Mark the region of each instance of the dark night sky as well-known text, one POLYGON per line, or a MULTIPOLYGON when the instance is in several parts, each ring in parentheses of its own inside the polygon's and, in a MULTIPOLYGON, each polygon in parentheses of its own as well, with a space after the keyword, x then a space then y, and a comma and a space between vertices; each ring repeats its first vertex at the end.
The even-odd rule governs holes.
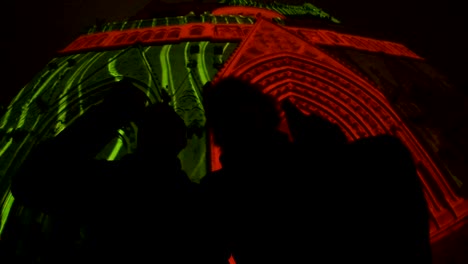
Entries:
POLYGON ((419 0, 404 0, 382 1, 360 0, 349 1, 329 0, 315 0, 314 2, 323 9, 330 10, 332 14, 340 18, 344 24, 376 31, 388 32, 389 35, 398 35, 403 43, 422 57, 427 58, 429 62, 462 86, 468 92, 467 82, 464 77, 467 66, 461 63, 468 60, 465 39, 468 32, 466 10, 458 0, 448 0, 435 2, 419 0))
MULTIPOLYGON (((56 51, 64 47, 79 35, 81 30, 93 24, 97 18, 112 21, 131 16, 151 0, 58 0, 36 1, 27 1, 9 1, 2 6, 3 14, 3 35, 1 43, 6 59, 2 72, 4 80, 8 80, 2 86, 0 105, 6 106, 23 85, 27 83, 37 72, 41 70, 54 55, 56 51)), ((310 2, 324 9, 347 24, 355 27, 386 32, 390 35, 395 34, 401 37, 408 47, 420 55, 429 59, 431 63, 468 91, 461 62, 468 61, 467 52, 463 41, 467 32, 467 19, 459 0, 449 0, 441 1, 436 5, 420 0, 404 0, 382 1, 360 0, 349 1, 329 0, 311 0, 310 2)))

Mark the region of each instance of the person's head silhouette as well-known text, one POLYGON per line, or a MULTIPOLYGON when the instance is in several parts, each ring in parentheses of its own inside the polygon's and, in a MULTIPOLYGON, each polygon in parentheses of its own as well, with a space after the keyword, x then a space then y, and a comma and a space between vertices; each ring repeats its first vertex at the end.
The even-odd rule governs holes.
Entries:
POLYGON ((140 120, 138 124, 138 137, 137 139, 139 152, 150 156, 154 154, 176 155, 187 145, 187 139, 186 137, 187 129, 184 122, 180 116, 175 112, 173 108, 166 103, 158 103, 148 107, 140 120))
POLYGON ((334 146, 347 144, 347 138, 338 125, 334 124, 322 117, 316 114, 304 115, 290 100, 286 100, 282 103, 282 107, 285 112, 289 128, 293 137, 294 142, 306 148, 328 148, 334 146))
POLYGON ((54 138, 48 140, 47 144, 51 151, 62 152, 58 157, 84 159, 92 159, 103 149, 105 145, 117 135, 118 129, 130 123, 130 121, 135 120, 144 112, 145 106, 148 99, 144 93, 128 81, 123 80, 120 82, 112 83, 103 87, 103 100, 90 107, 86 112, 71 123, 54 138), (63 155, 64 151, 68 155, 63 155))
POLYGON ((235 78, 230 77, 222 79, 213 85, 205 86, 204 93, 204 102, 208 125, 213 130, 215 144, 219 145, 222 149, 231 148, 242 147, 266 138, 276 131, 280 121, 275 102, 272 98, 266 95, 262 92, 261 88, 248 82, 235 78))

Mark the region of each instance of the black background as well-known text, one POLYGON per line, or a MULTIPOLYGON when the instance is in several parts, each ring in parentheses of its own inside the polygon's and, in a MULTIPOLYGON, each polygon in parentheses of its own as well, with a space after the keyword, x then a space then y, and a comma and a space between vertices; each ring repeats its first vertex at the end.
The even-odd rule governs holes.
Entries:
MULTIPOLYGON (((3 82, 0 94, 0 105, 4 107, 8 105, 14 95, 40 71, 54 55, 81 34, 84 29, 100 21, 113 21, 131 17, 151 0, 60 0, 30 1, 14 1, 2 3, 3 18, 2 35, 3 66, 2 71, 3 82)), ((440 71, 448 76, 452 82, 468 93, 467 82, 464 77, 468 58, 465 41, 467 30, 467 20, 463 1, 453 0, 440 1, 435 6, 432 1, 411 0, 376 1, 364 0, 345 1, 341 0, 311 0, 311 2, 341 20, 343 24, 387 34, 398 37, 409 48, 425 58, 440 71)))

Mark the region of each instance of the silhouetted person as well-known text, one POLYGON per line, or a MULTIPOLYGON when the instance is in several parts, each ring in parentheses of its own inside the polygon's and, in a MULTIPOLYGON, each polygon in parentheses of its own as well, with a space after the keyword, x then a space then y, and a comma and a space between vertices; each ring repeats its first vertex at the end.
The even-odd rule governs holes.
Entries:
POLYGON ((41 243, 44 252, 40 252, 42 261, 46 263, 63 263, 65 258, 71 264, 76 256, 74 248, 80 237, 80 225, 89 215, 89 209, 95 205, 98 196, 106 187, 106 178, 92 170, 95 156, 107 143, 117 135, 117 130, 143 111, 146 95, 125 81, 111 85, 105 94, 105 98, 103 102, 93 106, 56 136, 41 143, 33 148, 17 173, 12 179, 12 192, 16 202, 48 215, 49 222, 52 229, 44 236, 49 238, 41 243))
POLYGON ((207 214, 206 230, 210 230, 211 248, 220 259, 211 263, 224 263, 231 252, 238 264, 249 263, 305 263, 317 261, 331 263, 393 263, 397 262, 420 263, 430 263, 428 220, 427 207, 419 180, 410 153, 398 139, 390 136, 382 136, 359 140, 353 143, 347 143, 346 138, 337 126, 315 115, 305 116, 288 101, 283 104, 293 139, 292 145, 277 129, 279 119, 272 99, 262 94, 259 87, 228 77, 211 86, 206 87, 205 103, 208 125, 213 134, 215 143, 220 146, 222 169, 206 176, 201 182, 206 194, 207 214))
POLYGON ((109 92, 103 102, 92 107, 55 137, 47 140, 34 147, 12 182, 12 190, 14 197, 26 205, 38 208, 48 213, 64 213, 76 210, 83 205, 87 205, 79 193, 86 193, 86 188, 90 188, 97 179, 87 167, 107 143, 117 135, 117 130, 143 112, 146 98, 144 94, 125 82, 113 84, 109 92))
POLYGON ((38 209, 58 219, 57 235, 49 249, 50 253, 44 259, 44 263, 87 263, 94 261, 105 263, 123 261, 130 263, 142 263, 147 261, 163 263, 188 263, 194 252, 195 237, 190 219, 194 213, 193 185, 181 168, 177 155, 186 146, 186 129, 183 121, 168 104, 168 97, 164 96, 164 102, 145 108, 146 96, 126 83, 117 85, 104 102, 92 108, 57 136, 35 148, 13 182, 13 194, 17 200, 28 206, 38 209), (137 151, 117 161, 94 160, 97 154, 116 134, 117 130, 130 121, 134 121, 138 125, 137 151), (64 253, 72 247, 80 235, 80 230, 85 233, 82 249, 64 253))
POLYGON ((115 170, 116 185, 108 200, 103 199, 104 203, 109 203, 108 210, 99 212, 101 221, 95 223, 94 229, 96 245, 95 251, 99 254, 102 261, 126 261, 130 263, 142 263, 150 261, 157 263, 190 263, 194 256, 195 238, 193 222, 195 206, 194 185, 183 171, 177 155, 186 145, 186 128, 182 119, 174 112, 173 108, 165 103, 159 103, 149 107, 142 117, 138 122, 138 146, 136 152, 125 157, 116 164, 115 170))
POLYGON ((357 236, 361 238, 357 241, 349 241, 349 256, 363 263, 393 263, 397 262, 420 263, 431 263, 431 254, 429 236, 429 213, 422 186, 419 178, 410 152, 398 138, 386 135, 357 140, 351 144, 347 152, 349 171, 353 173, 354 177, 343 177, 343 182, 348 187, 346 200, 347 212, 356 216, 350 218, 348 223, 349 237, 357 236))
POLYGON ((309 247, 315 242, 311 239, 314 227, 310 217, 316 217, 316 212, 310 202, 308 180, 309 176, 299 171, 294 149, 287 136, 278 130, 279 117, 275 102, 271 97, 264 95, 259 87, 237 79, 227 78, 210 87, 206 87, 204 99, 208 126, 213 133, 214 143, 220 146, 222 153, 220 158, 222 169, 206 176, 201 183, 208 195, 206 202, 209 206, 209 218, 207 222, 212 224, 212 248, 225 255, 218 263, 223 263, 232 252, 237 263, 297 263, 311 260, 309 247), (219 245, 226 245, 222 249, 219 245))
POLYGON ((305 148, 310 148, 323 150, 333 147, 345 145, 347 141, 346 137, 338 126, 317 115, 312 114, 307 116, 297 109, 291 101, 286 99, 282 104, 282 109, 285 111, 288 125, 294 139, 294 143, 299 146, 305 148))
POLYGON ((320 223, 324 230, 330 230, 322 234, 322 253, 328 254, 336 250, 341 254, 329 254, 328 260, 334 263, 350 262, 369 263, 431 263, 431 254, 429 240, 429 215, 420 180, 417 174, 410 152, 398 138, 387 135, 366 138, 347 144, 345 136, 338 127, 319 117, 311 115, 305 116, 288 101, 283 104, 288 120, 288 124, 302 159, 312 159, 320 161, 312 171, 325 178, 316 181, 320 186, 314 189, 322 200, 321 210, 327 217, 327 221, 320 223))
MULTIPOLYGON (((307 187, 309 202, 315 216, 309 223, 314 226, 315 230, 311 236, 316 245, 308 249, 312 259, 325 259, 330 263, 342 263, 338 258, 344 255, 335 253, 342 247, 341 239, 344 235, 343 228, 346 218, 343 214, 344 208, 343 203, 345 198, 342 189, 349 187, 342 183, 341 177, 352 177, 347 169, 345 151, 348 147, 346 136, 337 125, 315 114, 306 115, 299 110, 289 99, 282 101, 282 106, 292 138, 297 160, 298 169, 303 177, 303 182, 307 187)), ((343 260, 344 262, 348 262, 347 258, 343 260)))
POLYGON ((337 192, 336 187, 337 175, 341 174, 344 150, 347 148, 347 140, 345 135, 338 126, 315 114, 305 115, 298 109, 294 105, 291 101, 285 100, 282 105, 286 117, 289 130, 291 134, 297 157, 302 165, 307 166, 301 169, 304 173, 308 172, 310 180, 311 187, 310 191, 316 193, 316 198, 324 200, 318 205, 324 209, 330 205, 333 206, 331 199, 330 194, 337 192), (327 199, 323 199, 323 197, 330 197, 327 199))

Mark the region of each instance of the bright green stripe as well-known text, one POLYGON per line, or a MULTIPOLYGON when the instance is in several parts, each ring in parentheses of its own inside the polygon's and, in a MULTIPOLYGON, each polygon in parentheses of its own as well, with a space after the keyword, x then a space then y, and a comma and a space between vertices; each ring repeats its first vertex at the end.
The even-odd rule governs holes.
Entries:
POLYGON ((129 22, 128 21, 124 21, 122 24, 121 28, 120 29, 120 30, 124 30, 125 25, 129 22))
MULTIPOLYGON (((48 85, 51 80, 54 79, 57 74, 62 71, 63 68, 69 64, 67 62, 63 62, 61 66, 52 74, 47 78, 47 79, 39 88, 28 101, 28 102, 23 105, 22 107, 23 109, 21 114, 18 120, 17 128, 21 128, 24 124, 29 108, 29 104, 31 104, 48 85)), ((76 57, 77 55, 73 56, 76 57)))
POLYGON ((4 128, 7 123, 8 120, 10 116, 12 109, 12 107, 8 107, 8 110, 7 111, 0 121, 0 129, 4 128))
POLYGON ((206 63, 205 59, 205 55, 207 44, 210 42, 204 41, 202 42, 200 42, 200 51, 197 55, 198 62, 197 66, 201 82, 202 82, 202 86, 203 85, 209 81, 210 79, 208 72, 206 63))
POLYGON ((107 159, 109 161, 113 161, 117 156, 120 152, 121 149, 123 145, 123 140, 119 137, 110 154, 107 159))
POLYGON ((8 142, 1 148, 0 153, 0 158, 4 153, 9 147, 12 143, 13 139, 11 137, 8 142))
POLYGON ((68 92, 72 86, 73 82, 79 74, 81 74, 80 78, 78 82, 80 87, 81 81, 84 75, 82 73, 87 71, 93 64, 95 60, 99 57, 103 55, 103 53, 96 53, 86 62, 80 65, 80 66, 68 80, 68 81, 60 96, 57 113, 58 115, 57 120, 62 121, 56 123, 56 131, 60 131, 64 129, 65 125, 63 122, 67 121, 66 120, 67 111, 64 110, 68 107, 68 92), (84 71, 81 69, 86 68, 84 71))
POLYGON ((0 227, 0 235, 2 234, 7 220, 13 203, 14 202, 14 198, 11 192, 9 191, 6 199, 2 206, 1 217, 0 222, 1 220, 0 227))
POLYGON ((115 65, 117 61, 112 58, 109 58, 108 61, 109 63, 107 64, 108 68, 108 71, 110 75, 114 77, 116 81, 119 81, 123 79, 123 75, 119 73, 115 66, 115 65))
POLYGON ((152 85, 151 84, 154 79, 152 75, 152 71, 148 61, 145 54, 151 47, 147 47, 144 51, 145 52, 141 52, 141 54, 142 56, 147 69, 148 78, 147 83, 146 81, 147 87, 146 95, 149 99, 149 97, 151 93, 151 89, 152 85))
MULTIPOLYGON (((66 61, 62 63, 62 66, 56 70, 55 71, 52 75, 47 78, 47 79, 40 87, 35 93, 30 100, 30 102, 37 98, 42 91, 43 90, 47 87, 50 81, 60 72, 69 64, 66 61)), ((75 59, 80 54, 73 56, 72 60, 73 59, 75 59)))
MULTIPOLYGON (((9 159, 9 163, 5 168, 7 169, 15 159, 16 156, 19 151, 23 146, 31 134, 28 134, 24 140, 21 143, 19 147, 16 147, 16 150, 14 154, 10 160, 9 159)), ((3 156, 4 152, 11 146, 13 140, 11 137, 10 139, 7 143, 0 151, 0 157, 3 156)), ((31 129, 31 131, 33 131, 41 119, 39 115, 36 119, 36 120, 31 129)))
MULTIPOLYGON (((188 72, 189 72, 188 77, 190 84, 191 88, 194 92, 194 94, 197 98, 197 104, 201 106, 202 108, 202 106, 199 94, 198 95, 198 90, 196 82, 193 78, 192 73, 193 73, 192 70, 193 69, 187 68, 188 72)), ((185 61, 186 65, 187 65, 189 61, 188 48, 190 45, 190 43, 188 41, 185 47, 185 49, 184 56, 185 54, 185 61)), ((200 63, 198 63, 198 70, 200 70, 200 63)), ((200 53, 196 56, 199 58, 200 53)), ((197 60, 200 61, 200 59, 197 60)), ((200 72, 199 74, 201 75, 200 72)))
MULTIPOLYGON (((156 90, 158 86, 155 81, 156 79, 156 77, 155 77, 151 66, 147 58, 146 53, 152 48, 151 46, 146 48, 142 51, 140 47, 140 50, 139 48, 140 54, 147 69, 148 76, 147 89, 146 94, 148 98, 150 98, 151 90, 153 86, 156 90), (150 84, 153 82, 153 85, 150 84)), ((159 100, 161 99, 156 99, 159 100)))
POLYGON ((0 121, 1 121, 0 126, 0 128, 4 128, 7 123, 8 120, 10 116, 11 112, 13 108, 13 106, 24 91, 25 91, 26 87, 22 88, 19 93, 13 100, 10 104, 7 111, 3 117, 0 121))
MULTIPOLYGON (((170 95, 172 96, 175 94, 173 82, 171 66, 169 57, 169 53, 172 46, 173 45, 164 45, 162 49, 160 55, 160 60, 163 72, 162 73, 162 84, 164 89, 167 85, 170 95)), ((173 100, 173 107, 176 108, 177 106, 176 100, 173 100)))
POLYGON ((226 49, 229 45, 231 43, 226 43, 223 48, 223 55, 225 53, 226 49))
POLYGON ((164 45, 161 50, 160 53, 160 64, 162 69, 161 80, 161 84, 164 90, 168 85, 168 70, 169 72, 168 66, 166 62, 165 55, 167 51, 166 51, 170 45, 164 45))
MULTIPOLYGON (((79 81, 78 81, 79 83, 77 87, 79 102, 80 117, 83 113, 84 113, 82 99, 83 101, 82 94, 82 87, 81 83, 84 75, 83 73, 80 77, 79 81)), ((68 85, 71 85, 71 82, 69 82, 68 85)), ((88 67, 86 70, 87 70, 90 68, 88 67)), ((78 70, 75 72, 79 72, 78 70)), ((80 68, 78 69, 81 69, 81 65, 80 68)), ((70 87, 66 88, 69 89, 69 88, 70 87)))
POLYGON ((203 151, 200 157, 198 157, 198 161, 196 165, 193 169, 192 171, 193 173, 197 172, 202 169, 202 165, 204 167, 206 164, 206 151, 207 150, 203 151))

